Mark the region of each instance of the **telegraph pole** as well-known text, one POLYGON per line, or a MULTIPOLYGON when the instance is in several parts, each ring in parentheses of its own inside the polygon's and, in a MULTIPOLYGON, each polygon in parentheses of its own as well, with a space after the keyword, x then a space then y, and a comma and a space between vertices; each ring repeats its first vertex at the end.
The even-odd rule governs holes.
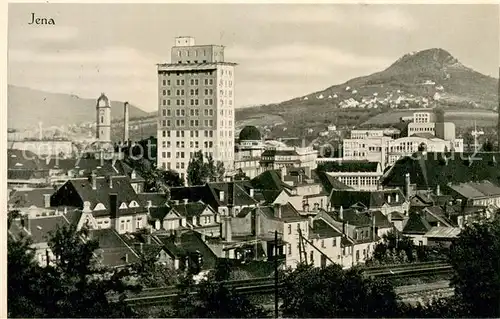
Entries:
POLYGON ((274 262, 275 274, 275 300, 275 318, 278 318, 278 232, 279 231, 275 230, 275 240, 274 238, 275 246, 275 258, 274 262))

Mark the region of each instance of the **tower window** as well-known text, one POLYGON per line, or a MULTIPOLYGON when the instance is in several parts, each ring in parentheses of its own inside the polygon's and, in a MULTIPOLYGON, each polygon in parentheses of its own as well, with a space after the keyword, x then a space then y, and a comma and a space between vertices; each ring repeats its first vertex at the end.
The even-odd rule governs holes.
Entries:
POLYGON ((102 115, 101 117, 101 123, 103 123, 104 122, 103 117, 102 115))

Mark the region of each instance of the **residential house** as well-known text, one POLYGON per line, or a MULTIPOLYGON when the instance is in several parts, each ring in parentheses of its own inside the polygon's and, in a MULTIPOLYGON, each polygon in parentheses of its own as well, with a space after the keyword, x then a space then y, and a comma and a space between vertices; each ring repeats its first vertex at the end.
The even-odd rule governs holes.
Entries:
POLYGON ((99 177, 107 176, 122 177, 128 177, 132 187, 136 193, 142 192, 145 180, 133 169, 122 160, 108 160, 92 158, 78 158, 76 159, 71 158, 67 159, 49 159, 45 162, 48 167, 51 180, 51 183, 61 185, 69 179, 87 177, 93 173, 94 173, 99 177))
POLYGON ((97 258, 101 264, 110 267, 123 267, 139 261, 140 255, 134 250, 133 246, 129 245, 126 240, 122 238, 117 230, 113 228, 109 228, 105 229, 90 229, 88 239, 97 240, 99 243, 99 247, 96 251, 97 258))
POLYGON ((454 184, 448 184, 446 189, 451 196, 456 199, 461 199, 464 204, 471 206, 492 206, 496 208, 500 208, 500 187, 487 180, 484 180, 479 182, 469 182, 454 184))
POLYGON ((362 191, 354 190, 332 190, 329 200, 332 209, 339 210, 340 207, 347 208, 351 207, 354 205, 360 205, 370 211, 380 211, 385 217, 394 212, 398 212, 403 215, 408 215, 409 207, 409 202, 400 189, 385 189, 381 190, 362 191))
POLYGON ((9 195, 8 204, 8 209, 10 210, 14 209, 20 211, 21 213, 38 214, 47 213, 54 210, 51 207, 50 201, 51 195, 55 192, 55 188, 29 188, 17 188, 9 195))
POLYGON ((476 223, 495 218, 498 213, 498 209, 486 206, 471 206, 464 204, 460 200, 450 205, 445 205, 443 208, 447 217, 453 224, 453 226, 457 226, 463 228, 470 223, 476 223))
POLYGON ((427 239, 425 235, 432 227, 427 221, 424 216, 418 213, 411 213, 407 222, 403 229, 403 235, 408 237, 412 239, 413 243, 420 246, 427 245, 427 239))
POLYGON ((457 227, 433 227, 423 236, 426 240, 428 246, 433 247, 440 247, 449 248, 451 245, 457 238, 461 231, 461 229, 457 227))
POLYGON ((242 208, 249 207, 254 207, 259 202, 253 198, 254 192, 250 184, 246 182, 222 182, 220 183, 208 183, 202 186, 178 187, 174 187, 170 188, 171 200, 176 200, 180 202, 186 200, 189 202, 196 202, 201 201, 211 206, 212 209, 222 216, 227 216, 230 207, 232 208, 234 213, 237 214, 242 208))
POLYGON ((95 228, 113 228, 121 234, 127 232, 134 232, 139 229, 148 227, 147 216, 147 209, 139 205, 140 200, 131 185, 129 177, 97 177, 94 173, 88 178, 71 179, 61 186, 51 197, 51 206, 60 207, 75 207, 81 209, 86 221, 95 228))
POLYGON ((376 243, 381 239, 379 238, 393 229, 393 225, 389 221, 380 211, 368 211, 365 209, 353 208, 344 210, 343 208, 337 211, 323 212, 319 215, 329 221, 332 225, 338 229, 342 229, 342 233, 346 236, 345 244, 352 254, 348 255, 343 253, 341 257, 342 265, 346 267, 365 263, 371 256, 374 250, 376 243), (350 243, 346 240, 349 238, 350 243))
POLYGON ((42 216, 37 216, 25 214, 13 221, 8 232, 11 237, 16 240, 20 240, 24 236, 30 237, 32 241, 32 246, 35 250, 35 258, 38 263, 43 266, 50 264, 54 260, 54 256, 48 244, 50 233, 54 231, 58 228, 70 224, 70 222, 63 213, 59 212, 51 211, 50 214, 42 216))
POLYGON ((215 254, 207 245, 203 234, 191 230, 185 231, 180 231, 178 230, 173 232, 173 234, 161 234, 154 237, 162 244, 166 253, 166 263, 173 266, 176 269, 184 270, 191 269, 196 272, 212 270, 216 266, 217 257, 215 254))
POLYGON ((243 246, 252 245, 257 246, 257 249, 253 251, 254 256, 260 257, 260 250, 263 250, 268 259, 275 258, 283 258, 286 254, 285 266, 294 268, 300 261, 299 244, 301 238, 308 238, 309 229, 308 224, 308 219, 301 216, 297 210, 290 204, 283 205, 279 204, 271 206, 248 207, 243 209, 232 217, 222 219, 222 236, 224 242, 218 250, 227 251, 227 257, 237 257, 234 250, 243 246), (275 243, 275 232, 278 232, 278 243, 275 243), (277 255, 275 252, 277 248, 277 255))
POLYGON ((199 202, 171 203, 164 206, 148 208, 149 220, 155 230, 160 232, 164 231, 168 232, 174 230, 183 230, 191 229, 199 232, 211 237, 218 237, 220 234, 220 215, 212 209, 210 205, 206 204, 201 201, 197 201, 199 202))
POLYGON ((318 267, 324 267, 335 263, 337 264, 341 264, 342 247, 341 242, 344 234, 326 221, 321 217, 311 217, 309 225, 310 229, 308 239, 303 242, 304 255, 306 262, 318 267))

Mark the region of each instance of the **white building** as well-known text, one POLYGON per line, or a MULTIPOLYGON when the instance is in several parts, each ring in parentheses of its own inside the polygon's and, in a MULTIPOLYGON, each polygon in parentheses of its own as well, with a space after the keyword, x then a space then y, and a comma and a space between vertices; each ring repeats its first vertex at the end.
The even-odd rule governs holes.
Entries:
POLYGON ((407 131, 407 137, 395 138, 389 137, 385 130, 352 130, 350 139, 344 139, 343 144, 343 159, 348 160, 359 160, 376 161, 381 163, 383 169, 393 164, 402 156, 408 156, 418 151, 419 147, 424 146, 428 152, 444 152, 448 151, 463 152, 463 139, 456 139, 454 123, 444 122, 443 121, 436 123, 431 121, 433 116, 428 112, 414 112, 412 122, 408 124, 407 131))
POLYGON ((224 47, 219 45, 196 45, 193 37, 178 37, 174 46, 171 51, 171 63, 158 64, 158 148, 157 161, 158 167, 175 170, 179 172, 182 178, 186 177, 187 167, 191 156, 198 151, 202 151, 205 156, 211 155, 215 161, 223 162, 226 170, 232 170, 234 161, 234 71, 235 63, 226 62, 224 56, 224 47))

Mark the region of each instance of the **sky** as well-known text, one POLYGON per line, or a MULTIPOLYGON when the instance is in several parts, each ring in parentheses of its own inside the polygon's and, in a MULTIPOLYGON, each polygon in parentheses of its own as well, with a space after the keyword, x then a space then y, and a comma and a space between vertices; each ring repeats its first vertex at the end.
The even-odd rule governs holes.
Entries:
POLYGON ((45 91, 72 94, 87 98, 96 98, 104 91, 111 100, 127 101, 147 111, 157 110, 157 86, 156 63, 170 63, 170 51, 176 36, 194 36, 197 44, 220 44, 225 46, 225 60, 238 63, 235 73, 235 101, 236 107, 280 102, 342 83, 354 77, 363 76, 382 70, 406 53, 432 48, 444 48, 465 65, 487 75, 498 77, 499 59, 499 8, 495 5, 410 5, 313 4, 309 5, 286 4, 48 4, 10 3, 8 17, 8 83, 45 91), (55 25, 29 25, 32 13, 39 17, 54 18, 55 25))

